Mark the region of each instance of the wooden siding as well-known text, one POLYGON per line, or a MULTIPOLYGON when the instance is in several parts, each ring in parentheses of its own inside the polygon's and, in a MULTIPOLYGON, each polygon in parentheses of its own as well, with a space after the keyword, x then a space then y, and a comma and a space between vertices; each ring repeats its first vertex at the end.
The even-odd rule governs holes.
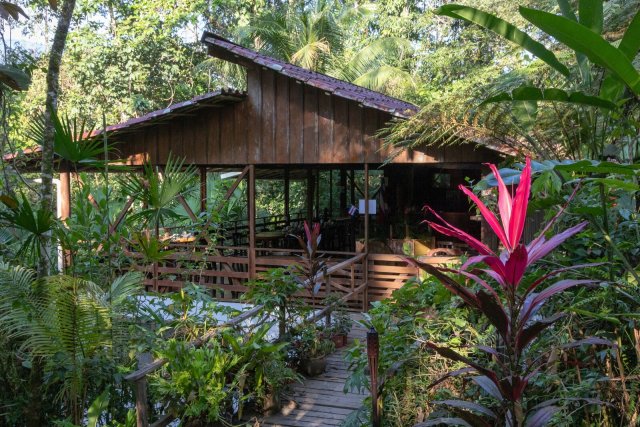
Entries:
MULTIPOLYGON (((199 165, 340 164, 383 163, 389 155, 389 150, 381 149, 382 141, 374 135, 392 118, 388 113, 363 107, 356 102, 344 99, 263 68, 248 69, 247 97, 242 101, 221 106, 204 108, 141 128, 136 131, 115 136, 120 156, 133 165, 140 165, 147 158, 164 165, 169 154, 186 158, 187 162, 199 165)), ((419 151, 407 151, 395 159, 394 163, 476 163, 496 160, 495 152, 485 149, 477 149, 471 146, 458 146, 439 149, 430 148, 419 151)))

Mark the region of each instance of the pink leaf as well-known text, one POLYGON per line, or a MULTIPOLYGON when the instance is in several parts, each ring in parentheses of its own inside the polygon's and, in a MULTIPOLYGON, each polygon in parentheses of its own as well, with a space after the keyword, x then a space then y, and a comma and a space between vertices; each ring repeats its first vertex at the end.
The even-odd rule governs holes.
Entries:
POLYGON ((447 236, 456 238, 463 241, 480 253, 485 254, 491 254, 492 252, 488 247, 478 240, 466 233, 448 224, 445 226, 434 223, 430 221, 424 221, 432 228, 436 231, 447 236))
POLYGON ((310 231, 308 222, 305 219, 303 226, 304 224, 304 229, 307 241, 308 242, 312 241, 311 240, 311 233, 310 231))
POLYGON ((527 248, 529 259, 529 265, 544 257, 570 237, 581 231, 588 225, 587 220, 554 236, 547 241, 544 237, 538 238, 531 242, 527 248))
POLYGON ((511 250, 512 247, 505 233, 505 231, 500 224, 495 216, 474 193, 462 185, 458 187, 476 204, 480 211, 482 215, 489 225, 496 234, 499 239, 507 249, 511 250))
POLYGON ((526 248, 521 243, 509 256, 504 268, 506 281, 515 288, 520 282, 526 269, 528 260, 526 248))
POLYGON ((604 265, 606 263, 601 262, 597 263, 592 263, 582 264, 560 268, 545 274, 541 277, 535 280, 528 288, 523 295, 526 296, 534 290, 542 283, 547 279, 551 277, 555 276, 563 272, 584 268, 604 265))
POLYGON ((507 232, 512 247, 515 247, 520 241, 524 227, 527 213, 528 201, 530 193, 531 183, 531 166, 530 159, 527 157, 525 168, 523 169, 513 202, 513 206, 509 226, 507 232))
POLYGON ((509 226, 512 213, 512 200, 511 195, 504 182, 499 172, 494 164, 488 164, 494 175, 498 182, 498 206, 501 220, 504 230, 509 230, 509 226))
POLYGON ((569 279, 565 280, 562 280, 547 288, 534 296, 531 300, 530 304, 522 317, 525 321, 533 311, 538 309, 547 299, 570 288, 575 286, 596 283, 592 280, 582 280, 569 279))
POLYGON ((465 270, 468 266, 482 262, 488 265, 494 272, 497 278, 499 277, 498 283, 506 290, 507 288, 506 284, 508 283, 505 267, 502 261, 497 257, 493 255, 481 255, 479 256, 470 257, 467 261, 461 268, 461 270, 465 270))

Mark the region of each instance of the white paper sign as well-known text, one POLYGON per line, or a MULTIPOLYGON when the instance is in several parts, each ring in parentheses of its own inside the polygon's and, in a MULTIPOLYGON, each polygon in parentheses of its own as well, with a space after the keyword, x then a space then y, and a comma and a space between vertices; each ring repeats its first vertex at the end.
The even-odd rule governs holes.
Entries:
MULTIPOLYGON (((369 204, 368 205, 369 212, 367 212, 371 215, 376 215, 377 206, 375 198, 370 200, 368 200, 369 204)), ((358 209, 360 214, 363 215, 365 214, 365 200, 363 199, 359 199, 359 205, 358 209)))

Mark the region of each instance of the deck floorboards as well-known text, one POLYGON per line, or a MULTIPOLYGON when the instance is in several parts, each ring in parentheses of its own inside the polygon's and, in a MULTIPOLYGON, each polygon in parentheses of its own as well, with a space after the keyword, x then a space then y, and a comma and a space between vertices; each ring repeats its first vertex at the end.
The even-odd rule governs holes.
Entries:
MULTIPOLYGON (((293 386, 288 401, 283 404, 283 408, 280 413, 263 418, 257 425, 267 427, 304 427, 327 426, 340 426, 350 413, 360 408, 364 399, 368 395, 349 392, 345 394, 342 389, 349 374, 347 363, 343 360, 347 347, 343 347, 328 357, 327 369, 322 375, 311 378, 306 378, 303 383, 293 386)), ((366 340, 366 328, 355 322, 348 336, 349 345, 355 339, 362 341, 366 340)), ((353 319, 361 319, 361 315, 353 314, 353 319)))

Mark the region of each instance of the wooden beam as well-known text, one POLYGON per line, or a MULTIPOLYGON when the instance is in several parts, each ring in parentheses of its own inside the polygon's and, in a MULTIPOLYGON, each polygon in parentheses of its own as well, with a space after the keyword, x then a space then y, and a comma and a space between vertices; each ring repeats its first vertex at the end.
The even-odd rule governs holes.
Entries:
POLYGON ((190 219, 196 223, 198 222, 198 218, 195 214, 182 194, 177 194, 177 198, 180 203, 184 208, 190 219))
POLYGON ((369 228, 369 165, 365 163, 364 168, 364 197, 365 201, 364 212, 365 217, 364 220, 364 252, 368 253, 369 228))
POLYGON ((71 213, 71 175, 69 171, 60 171, 60 200, 60 209, 59 213, 60 219, 64 220, 69 218, 71 213))
POLYGON ((207 208, 207 168, 203 166, 199 167, 200 173, 200 212, 206 212, 207 208))
POLYGON ((289 207, 290 201, 290 176, 289 169, 285 167, 284 176, 284 209, 286 225, 289 226, 290 224, 290 205, 289 207))
POLYGON ((249 230, 249 273, 252 280, 256 275, 256 250, 255 246, 256 240, 255 241, 256 228, 255 219, 256 214, 255 207, 256 196, 255 191, 255 165, 250 165, 249 168, 248 202, 249 230))
POLYGON ((109 229, 109 236, 111 236, 125 217, 128 211, 131 207, 135 200, 135 198, 133 197, 129 197, 123 208, 116 219, 111 225, 109 229))
POLYGON ((340 198, 339 202, 340 206, 340 213, 339 217, 345 215, 347 207, 347 177, 345 169, 340 169, 340 198))
POLYGON ((369 223, 370 225, 369 216, 369 167, 368 163, 365 163, 364 168, 364 191, 365 205, 364 236, 364 247, 365 257, 363 261, 363 279, 365 287, 365 290, 363 298, 363 310, 368 311, 368 289, 367 285, 368 281, 368 264, 369 242, 369 223))
POLYGON ((356 205, 355 196, 355 186, 354 171, 352 168, 350 171, 349 179, 350 177, 351 186, 350 190, 351 199, 351 203, 352 205, 356 205))
POLYGON ((315 213, 314 217, 319 219, 321 214, 320 209, 320 184, 321 180, 320 177, 321 175, 319 170, 316 170, 315 175, 316 176, 315 181, 316 186, 315 187, 315 213))
POLYGON ((250 169, 250 166, 246 166, 241 173, 236 179, 230 188, 229 188, 220 204, 216 207, 215 212, 217 212, 221 210, 242 181, 247 175, 250 169))
POLYGON ((306 218, 309 223, 312 223, 313 219, 313 208, 314 196, 315 182, 313 172, 310 168, 307 172, 307 189, 306 212, 306 218))
POLYGON ((329 172, 329 211, 330 217, 333 217, 333 169, 330 169, 329 172))

